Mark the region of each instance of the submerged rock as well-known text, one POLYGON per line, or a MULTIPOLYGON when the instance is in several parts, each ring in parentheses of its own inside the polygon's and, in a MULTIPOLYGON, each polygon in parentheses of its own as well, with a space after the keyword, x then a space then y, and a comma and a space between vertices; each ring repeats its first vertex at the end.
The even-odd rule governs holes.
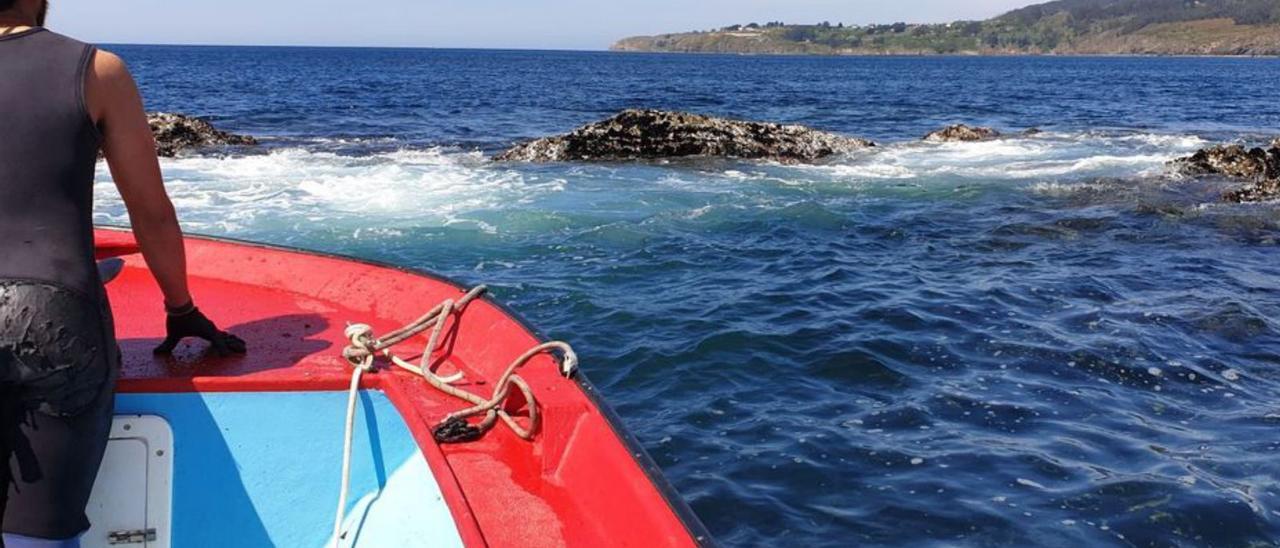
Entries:
POLYGON ((992 128, 984 127, 973 127, 962 124, 956 124, 930 133, 924 137, 924 141, 938 142, 979 141, 993 139, 999 137, 1000 133, 992 128))
POLYGON ((543 138, 520 144, 495 157, 496 161, 552 162, 571 161, 613 161, 701 156, 775 160, 787 162, 809 161, 876 145, 869 141, 816 130, 804 126, 734 120, 688 113, 651 110, 626 110, 610 118, 581 127, 566 135, 543 138))
POLYGON ((1232 178, 1251 180, 1253 184, 1231 192, 1225 195, 1224 200, 1232 202, 1249 202, 1266 200, 1280 196, 1280 138, 1271 143, 1270 148, 1249 148, 1239 145, 1218 145, 1200 150, 1190 156, 1173 161, 1183 173, 1194 175, 1218 175, 1232 178))
POLYGON ((174 157, 181 151, 208 147, 234 145, 246 146, 259 144, 254 137, 233 134, 219 130, 204 120, 179 114, 158 112, 148 114, 148 122, 155 137, 157 154, 163 157, 174 157))
POLYGON ((1280 197, 1280 180, 1276 179, 1260 181, 1229 192, 1223 196, 1224 201, 1240 203, 1244 203, 1266 201, 1280 197))

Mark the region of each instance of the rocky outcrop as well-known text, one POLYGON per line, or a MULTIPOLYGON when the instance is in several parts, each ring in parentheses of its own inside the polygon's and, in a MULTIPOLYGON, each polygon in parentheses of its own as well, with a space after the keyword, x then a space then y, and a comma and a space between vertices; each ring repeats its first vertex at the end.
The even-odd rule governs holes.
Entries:
POLYGON ((1258 179, 1275 178, 1280 176, 1280 147, 1274 146, 1270 149, 1256 148, 1249 148, 1239 145, 1219 145, 1200 150, 1190 156, 1178 159, 1176 162, 1184 173, 1195 175, 1221 175, 1229 177, 1247 179, 1258 179))
POLYGON ((1174 162, 1182 172, 1191 175, 1216 175, 1252 181, 1251 185, 1231 192, 1224 196, 1225 200, 1233 202, 1249 202, 1270 199, 1280 196, 1280 138, 1271 143, 1270 148, 1255 147, 1249 148, 1239 145, 1219 145, 1200 150, 1190 156, 1178 159, 1174 162))
POLYGON ((148 121, 155 138, 157 154, 162 157, 173 157, 182 151, 219 146, 249 146, 258 144, 254 137, 233 134, 218 130, 204 120, 179 114, 158 112, 148 114, 148 121))
POLYGON ((924 141, 935 142, 982 141, 996 138, 1000 136, 999 132, 991 128, 985 127, 973 127, 962 124, 956 124, 930 133, 924 137, 924 141))
POLYGON ((552 162, 573 161, 617 161, 687 157, 719 157, 749 159, 765 159, 786 162, 806 162, 863 148, 874 146, 873 142, 820 131, 803 126, 733 120, 687 113, 652 110, 626 110, 608 119, 581 127, 568 134, 540 139, 518 145, 495 157, 496 161, 552 162))

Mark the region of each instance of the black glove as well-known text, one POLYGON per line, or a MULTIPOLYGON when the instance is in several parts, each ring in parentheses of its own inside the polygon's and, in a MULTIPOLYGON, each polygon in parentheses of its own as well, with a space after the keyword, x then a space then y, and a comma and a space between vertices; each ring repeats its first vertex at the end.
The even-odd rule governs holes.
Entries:
POLYGON ((246 352, 246 346, 243 340, 236 336, 218 329, 215 324, 200 312, 193 303, 174 311, 169 311, 166 321, 167 336, 161 344, 154 349, 155 354, 169 354, 181 340, 187 337, 197 337, 210 342, 212 351, 219 356, 225 356, 235 353, 242 354, 246 352))

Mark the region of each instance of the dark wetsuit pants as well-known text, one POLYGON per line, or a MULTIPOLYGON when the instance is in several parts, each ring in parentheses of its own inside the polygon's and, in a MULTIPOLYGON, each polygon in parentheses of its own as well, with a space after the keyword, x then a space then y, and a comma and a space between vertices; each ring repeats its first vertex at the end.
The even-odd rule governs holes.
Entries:
POLYGON ((111 425, 119 354, 105 297, 93 298, 71 290, 39 282, 0 281, 0 514, 4 533, 39 539, 71 539, 81 534, 90 526, 84 512, 105 450, 111 425))

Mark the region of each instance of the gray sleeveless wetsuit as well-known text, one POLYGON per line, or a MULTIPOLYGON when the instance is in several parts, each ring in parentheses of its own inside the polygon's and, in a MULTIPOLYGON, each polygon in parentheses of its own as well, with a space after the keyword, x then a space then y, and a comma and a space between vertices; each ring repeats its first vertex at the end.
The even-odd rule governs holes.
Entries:
POLYGON ((113 411, 114 387, 119 361, 108 305, 93 259, 92 186, 101 137, 84 104, 84 81, 95 48, 38 27, 0 37, 0 511, 4 533, 42 539, 65 539, 77 536, 89 527, 84 511, 105 447, 113 411))

